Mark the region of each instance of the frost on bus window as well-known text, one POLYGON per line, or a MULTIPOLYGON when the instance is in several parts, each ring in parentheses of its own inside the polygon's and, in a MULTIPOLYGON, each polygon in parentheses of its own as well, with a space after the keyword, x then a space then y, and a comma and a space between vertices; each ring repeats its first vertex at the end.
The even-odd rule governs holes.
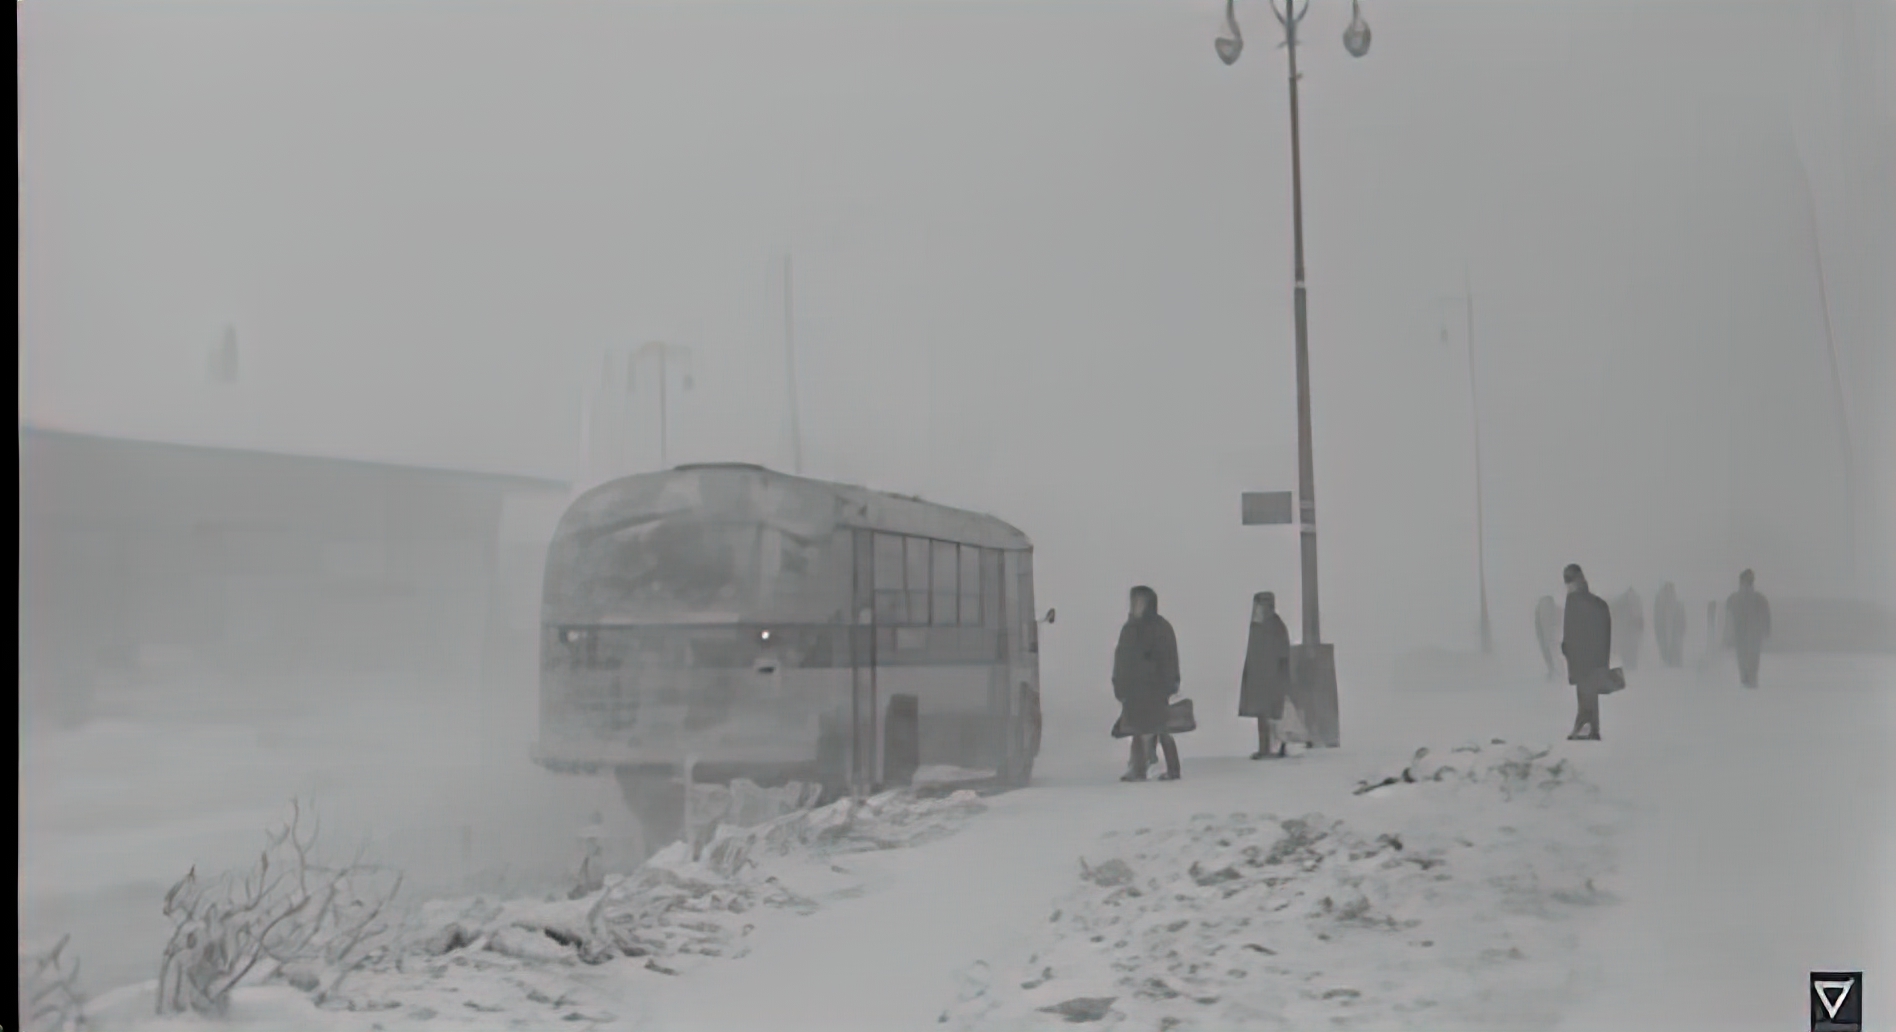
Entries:
POLYGON ((934 540, 931 544, 932 552, 932 592, 933 602, 931 622, 935 625, 955 625, 958 621, 958 550, 954 543, 934 540))
POLYGON ((612 610, 630 606, 643 608, 655 604, 700 609, 741 605, 754 598, 759 584, 761 526, 663 520, 602 534, 583 545, 577 558, 578 601, 590 608, 612 610))
POLYGON ((875 618, 879 624, 892 625, 906 623, 907 606, 904 588, 904 541, 897 535, 877 533, 874 538, 874 552, 875 618))
POLYGON ((983 620, 981 608, 982 590, 980 548, 962 544, 959 548, 959 591, 960 595, 959 622, 965 626, 980 626, 983 620))
POLYGON ((851 595, 851 537, 847 532, 839 535, 832 530, 811 537, 780 527, 767 527, 763 534, 762 583, 758 600, 760 617, 800 622, 839 622, 845 619, 851 595))
POLYGON ((917 625, 929 624, 929 599, 930 543, 927 539, 910 537, 905 539, 907 613, 905 623, 917 625))

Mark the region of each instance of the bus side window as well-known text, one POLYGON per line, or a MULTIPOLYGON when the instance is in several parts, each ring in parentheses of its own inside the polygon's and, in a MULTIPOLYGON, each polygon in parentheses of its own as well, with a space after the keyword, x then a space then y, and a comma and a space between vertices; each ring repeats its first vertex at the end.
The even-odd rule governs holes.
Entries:
POLYGON ((959 568, 957 546, 952 542, 932 541, 931 545, 932 559, 932 624, 938 626, 951 626, 958 623, 958 605, 959 593, 957 582, 959 568))
POLYGON ((1002 569, 1002 552, 994 549, 980 549, 981 575, 982 625, 997 630, 1003 630, 1003 618, 1001 597, 1003 584, 1002 569))
POLYGON ((959 571, 959 624, 963 626, 982 626, 982 574, 981 551, 973 546, 960 544, 958 553, 959 571))
POLYGON ((865 530, 839 530, 839 537, 846 534, 851 543, 853 559, 853 584, 850 610, 847 622, 867 622, 863 614, 866 608, 874 605, 876 584, 874 578, 874 566, 875 554, 873 533, 865 530))
POLYGON ((904 589, 904 540, 896 535, 877 533, 874 535, 873 560, 874 605, 877 623, 884 625, 899 625, 907 622, 907 601, 904 589))
POLYGON ((1028 653, 1038 654, 1038 624, 1035 609, 1032 575, 1032 551, 1021 552, 1019 580, 1019 619, 1022 625, 1028 653))
POLYGON ((925 625, 929 623, 929 601, 930 541, 922 538, 909 537, 904 539, 906 554, 906 582, 907 612, 902 622, 909 625, 925 625))

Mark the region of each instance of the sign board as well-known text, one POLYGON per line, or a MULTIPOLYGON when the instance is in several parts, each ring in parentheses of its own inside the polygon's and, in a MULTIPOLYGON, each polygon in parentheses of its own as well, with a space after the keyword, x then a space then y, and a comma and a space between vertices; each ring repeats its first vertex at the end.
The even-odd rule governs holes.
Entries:
POLYGON ((1293 493, 1289 491, 1273 492, 1246 492, 1241 495, 1243 525, 1276 525, 1293 523, 1293 493))

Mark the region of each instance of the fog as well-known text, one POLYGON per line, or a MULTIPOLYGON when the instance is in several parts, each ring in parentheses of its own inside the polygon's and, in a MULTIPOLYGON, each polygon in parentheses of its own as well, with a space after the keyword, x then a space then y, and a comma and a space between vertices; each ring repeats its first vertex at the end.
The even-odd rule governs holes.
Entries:
MULTIPOLYGON (((1251 594, 1274 589, 1288 625, 1299 628, 1296 529, 1239 526, 1239 492, 1297 487, 1288 123, 1282 55, 1263 5, 1239 4, 1251 49, 1233 68, 1214 60, 1222 3, 900 3, 61 3, 20 4, 21 423, 74 433, 585 482, 660 466, 655 366, 624 391, 625 353, 653 340, 689 347, 692 389, 668 383, 668 459, 795 467, 785 366, 783 258, 791 255, 802 472, 995 514, 1034 538, 1038 604, 1057 607, 1042 668, 1048 712, 1110 719, 1109 664, 1129 585, 1151 584, 1178 632, 1186 690, 1221 700, 1236 687, 1251 594), (230 326, 240 346, 238 383, 207 382, 204 359, 230 326)), ((1750 566, 1767 593, 1895 601, 1896 206, 1890 3, 1373 3, 1376 51, 1356 62, 1337 45, 1349 8, 1326 0, 1304 22, 1301 129, 1323 634, 1337 644, 1347 727, 1352 684, 1386 686, 1408 650, 1476 648, 1475 411, 1479 411, 1489 605, 1502 656, 1536 670, 1530 610, 1577 561, 1603 596, 1676 582, 1694 620, 1750 566), (1463 284, 1472 284, 1476 396, 1470 394, 1463 284), (1817 255, 1843 397, 1832 383, 1817 255)), ((531 667, 484 697, 483 747, 525 766, 531 667)))

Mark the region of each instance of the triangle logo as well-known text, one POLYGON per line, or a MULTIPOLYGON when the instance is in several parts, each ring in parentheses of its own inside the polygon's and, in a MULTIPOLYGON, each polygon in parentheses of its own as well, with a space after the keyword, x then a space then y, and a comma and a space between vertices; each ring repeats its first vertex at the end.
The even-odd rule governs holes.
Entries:
POLYGON ((1830 1018, 1834 1020, 1855 983, 1854 979, 1840 981, 1813 980, 1812 986, 1830 1018))

